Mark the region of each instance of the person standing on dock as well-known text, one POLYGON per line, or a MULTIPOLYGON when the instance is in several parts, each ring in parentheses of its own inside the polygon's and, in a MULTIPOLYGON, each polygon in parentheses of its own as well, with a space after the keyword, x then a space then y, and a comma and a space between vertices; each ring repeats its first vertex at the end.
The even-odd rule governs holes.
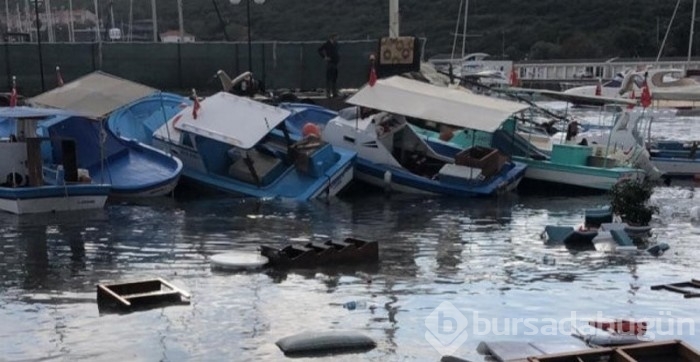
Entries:
POLYGON ((332 34, 326 42, 322 46, 318 48, 319 55, 326 61, 326 96, 329 98, 333 98, 338 96, 337 86, 338 70, 339 56, 337 40, 337 34, 332 34))

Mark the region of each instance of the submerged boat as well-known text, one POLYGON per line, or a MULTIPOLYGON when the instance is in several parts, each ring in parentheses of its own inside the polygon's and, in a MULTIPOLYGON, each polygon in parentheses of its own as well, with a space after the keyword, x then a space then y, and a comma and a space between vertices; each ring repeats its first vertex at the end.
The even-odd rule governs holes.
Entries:
POLYGON ((110 197, 150 197, 166 195, 174 190, 182 171, 182 164, 179 160, 151 147, 139 143, 118 138, 108 130, 104 128, 102 123, 89 117, 74 114, 68 115, 61 111, 47 109, 43 111, 44 117, 36 117, 34 108, 18 107, 4 112, 0 110, 0 115, 7 123, 32 117, 36 122, 36 133, 46 138, 52 147, 42 147, 43 169, 45 183, 61 185, 63 178, 67 176, 63 161, 67 156, 74 155, 77 168, 82 172, 85 179, 97 184, 109 184, 111 188, 110 197), (64 140, 73 140, 75 145, 72 149, 64 140))
POLYGON ((291 114, 287 110, 224 92, 219 92, 182 110, 153 134, 153 145, 181 159, 184 164, 183 176, 210 188, 234 194, 262 198, 276 197, 299 200, 307 200, 324 196, 333 196, 343 189, 353 178, 353 164, 356 157, 355 152, 338 148, 311 136, 303 138, 285 131, 284 120, 291 114))
POLYGON ((484 98, 492 102, 499 102, 482 96, 476 101, 465 92, 439 87, 400 77, 379 80, 374 86, 366 86, 345 102, 363 108, 356 113, 342 111, 322 127, 322 139, 334 145, 351 149, 358 153, 356 172, 358 179, 380 187, 402 192, 449 195, 462 197, 491 196, 515 189, 525 172, 526 166, 511 160, 496 149, 484 148, 472 148, 466 149, 455 147, 444 153, 432 148, 408 123, 408 118, 413 118, 492 131, 500 125, 503 110, 492 104, 478 104, 484 98), (463 114, 475 114, 479 114, 466 120, 463 114))
MULTIPOLYGON (((78 170, 75 166, 74 156, 66 155, 63 161, 66 171, 65 176, 55 185, 45 185, 42 175, 42 164, 41 149, 51 147, 48 139, 36 137, 36 119, 30 117, 14 123, 16 129, 9 134, 0 137, 0 189, 0 210, 16 214, 22 214, 86 210, 103 208, 110 191, 110 184, 96 184, 81 182, 77 179, 78 170), (77 175, 75 180, 68 178, 72 174, 77 175)), ((46 115, 43 110, 33 110, 33 117, 41 117, 46 115)), ((6 108, 1 111, 6 114, 16 109, 6 108)), ((66 145, 76 144, 69 140, 66 145)))

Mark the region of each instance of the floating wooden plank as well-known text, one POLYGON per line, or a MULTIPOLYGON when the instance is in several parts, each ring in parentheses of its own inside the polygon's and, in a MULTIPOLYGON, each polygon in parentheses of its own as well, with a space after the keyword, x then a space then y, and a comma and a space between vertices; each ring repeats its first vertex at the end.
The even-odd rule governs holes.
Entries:
POLYGON ((607 348, 591 349, 574 352, 546 355, 533 357, 529 357, 527 361, 534 362, 569 362, 592 361, 635 362, 668 362, 672 361, 687 362, 700 362, 700 353, 689 345, 682 341, 678 340, 642 343, 636 345, 614 348, 607 348))
POLYGON ((102 310, 111 310, 128 311, 150 307, 157 307, 176 304, 189 304, 190 294, 175 286, 162 278, 133 282, 113 284, 97 284, 97 297, 98 307, 102 310))
POLYGON ((688 282, 683 282, 667 284, 655 285, 650 288, 653 290, 667 290, 678 293, 683 294, 685 298, 691 298, 700 297, 700 280, 692 279, 688 282))

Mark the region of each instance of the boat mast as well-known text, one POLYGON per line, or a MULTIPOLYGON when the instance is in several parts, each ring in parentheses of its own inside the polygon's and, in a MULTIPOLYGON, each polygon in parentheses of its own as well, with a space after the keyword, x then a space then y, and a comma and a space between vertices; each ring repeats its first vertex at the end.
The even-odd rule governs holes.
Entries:
POLYGON ((153 35, 153 42, 158 42, 158 36, 157 17, 156 0, 151 0, 152 14, 153 35))
POLYGON ((389 37, 394 38, 399 37, 399 29, 400 21, 399 14, 400 16, 399 9, 399 0, 389 0, 389 37))
POLYGON ((462 39, 462 58, 464 58, 465 54, 466 41, 467 33, 467 26, 468 10, 469 0, 465 0, 464 16, 464 20, 462 39))
POLYGON ((129 7, 129 28, 128 41, 131 42, 133 41, 133 0, 130 0, 129 7))
POLYGON ((8 0, 5 0, 5 9, 6 19, 7 33, 10 33, 11 31, 10 26, 10 22, 9 5, 8 0))
POLYGON ((689 38, 689 43, 687 61, 690 62, 691 60, 692 47, 693 43, 694 31, 695 16, 696 10, 696 6, 697 0, 693 0, 693 3, 691 17, 690 31, 689 38))
POLYGON ((69 41, 71 42, 75 42, 74 22, 73 7, 72 0, 69 0, 69 41))
POLYGON ((671 26, 674 20, 681 1, 682 0, 678 0, 676 5, 671 19, 669 23, 663 40, 657 56, 656 61, 658 63, 664 48, 667 39, 670 31, 671 26))
POLYGON ((179 32, 180 42, 184 42, 184 38, 185 34, 184 28, 183 9, 182 0, 177 0, 178 12, 179 28, 179 32))
POLYGON ((455 56, 456 47, 458 34, 459 26, 461 18, 462 8, 464 1, 465 0, 461 0, 460 3, 458 13, 458 17, 456 22, 453 40, 452 50, 451 59, 449 60, 454 60, 455 56))

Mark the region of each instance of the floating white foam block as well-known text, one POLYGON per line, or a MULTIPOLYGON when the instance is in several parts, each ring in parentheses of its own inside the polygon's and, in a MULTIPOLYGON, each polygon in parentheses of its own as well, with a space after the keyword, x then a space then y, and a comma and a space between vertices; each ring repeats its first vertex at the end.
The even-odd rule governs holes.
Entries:
POLYGON ((210 259, 212 268, 231 270, 248 270, 261 268, 269 262, 268 258, 257 253, 247 252, 229 252, 227 253, 213 255, 210 259))

